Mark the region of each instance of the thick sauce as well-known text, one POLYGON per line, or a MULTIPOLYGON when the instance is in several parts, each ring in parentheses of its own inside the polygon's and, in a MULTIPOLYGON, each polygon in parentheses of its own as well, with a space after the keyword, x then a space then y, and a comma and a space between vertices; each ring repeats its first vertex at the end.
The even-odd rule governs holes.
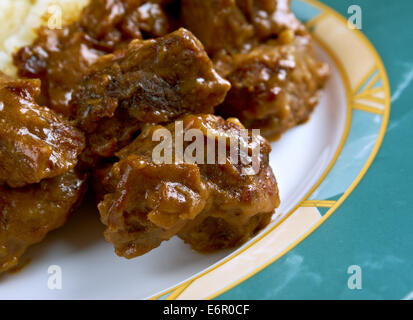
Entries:
MULTIPOLYGON (((101 190, 100 198, 105 198, 98 205, 102 222, 108 226, 105 232, 106 239, 114 244, 117 254, 129 258, 144 254, 177 234, 198 251, 207 252, 240 245, 268 224, 275 209, 279 204, 278 188, 267 158, 272 148, 262 136, 242 136, 239 121, 227 121, 214 115, 190 115, 182 118, 183 135, 189 130, 196 129, 203 133, 205 141, 203 154, 208 158, 208 140, 215 146, 218 137, 225 137, 225 149, 230 150, 230 138, 234 138, 246 145, 260 145, 258 171, 253 175, 248 175, 242 170, 249 166, 241 161, 233 162, 229 150, 222 164, 208 164, 207 159, 201 163, 188 163, 178 164, 174 156, 170 164, 156 164, 152 156, 153 149, 158 145, 152 139, 153 132, 160 129, 169 130, 175 142, 175 122, 165 127, 155 126, 148 129, 132 143, 117 154, 120 160, 111 167, 106 167, 96 175, 98 184, 105 186, 101 190)), ((184 142, 185 149, 191 142, 184 142)))
MULTIPOLYGON (((42 240, 47 232, 63 225, 75 205, 81 200, 87 175, 94 173, 95 190, 100 198, 99 209, 102 221, 107 227, 105 235, 120 256, 132 258, 148 252, 173 236, 178 235, 198 251, 206 252, 240 245, 268 224, 275 209, 279 204, 278 188, 269 162, 270 144, 261 136, 242 136, 243 127, 260 129, 264 137, 279 136, 288 129, 307 120, 318 101, 318 90, 323 87, 329 73, 328 66, 316 59, 312 37, 290 11, 288 0, 91 0, 78 21, 55 31, 42 26, 34 43, 17 51, 13 57, 19 76, 29 80, 13 80, 0 75, 0 272, 13 267, 28 246, 42 240), (218 136, 260 146, 258 171, 252 175, 245 174, 243 161, 235 163, 228 157, 220 164, 179 163, 159 164, 152 157, 152 152, 158 143, 151 140, 156 129, 176 130, 176 119, 184 122, 183 130, 199 129, 203 134, 204 149, 218 136), (240 118, 226 120, 213 114, 240 118)), ((237 156, 246 157, 241 151, 237 156)))
POLYGON ((73 168, 77 164, 78 156, 85 146, 84 135, 60 115, 46 107, 38 106, 34 99, 40 94, 40 80, 15 80, 0 74, 0 183, 6 183, 12 187, 20 187, 28 184, 40 182, 42 179, 54 177, 64 173, 73 168))

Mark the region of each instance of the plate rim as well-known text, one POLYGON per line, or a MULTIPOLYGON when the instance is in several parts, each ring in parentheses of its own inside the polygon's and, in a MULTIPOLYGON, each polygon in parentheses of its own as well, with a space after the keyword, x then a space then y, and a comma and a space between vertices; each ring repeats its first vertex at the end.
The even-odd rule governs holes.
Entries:
MULTIPOLYGON (((389 121, 391 109, 391 95, 390 84, 385 66, 379 54, 376 49, 364 33, 357 29, 351 29, 351 32, 362 42, 364 46, 374 58, 375 62, 373 69, 367 73, 368 77, 364 77, 360 83, 360 87, 367 80, 374 70, 378 69, 383 85, 383 90, 385 94, 383 105, 382 121, 375 144, 371 152, 359 173, 347 189, 340 197, 318 221, 282 251, 258 267, 234 282, 207 296, 204 300, 209 300, 221 295, 245 281, 275 262, 302 242, 332 216, 354 190, 363 178, 374 161, 383 142, 387 129, 389 121)), ((305 196, 279 221, 263 232, 252 241, 240 249, 217 262, 217 263, 207 268, 187 279, 169 288, 149 297, 150 300, 156 300, 166 296, 166 300, 175 300, 196 280, 201 278, 210 272, 217 269, 233 259, 264 238, 272 231, 276 229, 292 215, 299 208, 303 206, 303 204, 321 184, 334 166, 343 150, 349 134, 352 121, 352 112, 356 109, 354 105, 354 100, 357 90, 352 89, 347 71, 340 60, 330 47, 319 37, 312 32, 312 35, 317 43, 330 56, 339 72, 345 88, 347 103, 347 117, 343 134, 338 147, 331 161, 320 177, 305 196)), ((313 27, 325 13, 330 15, 342 23, 348 24, 348 20, 334 9, 323 3, 317 0, 298 0, 322 11, 315 18, 310 20, 313 27)), ((311 25, 307 22, 307 26, 311 25)))

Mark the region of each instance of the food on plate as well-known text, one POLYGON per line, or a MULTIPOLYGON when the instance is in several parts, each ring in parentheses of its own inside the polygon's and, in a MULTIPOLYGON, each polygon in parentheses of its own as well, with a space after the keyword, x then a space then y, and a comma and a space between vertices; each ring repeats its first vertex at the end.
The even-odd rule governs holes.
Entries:
MULTIPOLYGON (((24 24, 14 39, 1 32, 0 38, 9 43, 22 43, 12 54, 0 45, 0 67, 10 75, 0 74, 0 273, 14 267, 27 247, 42 240, 48 232, 62 226, 83 197, 89 176, 93 175, 93 190, 97 196, 101 221, 106 225, 105 238, 114 245, 117 255, 129 258, 143 255, 176 235, 198 252, 210 252, 241 245, 269 224, 280 201, 277 183, 269 163, 270 145, 266 138, 277 138, 288 129, 306 121, 317 104, 320 89, 324 86, 329 74, 329 67, 317 58, 312 37, 289 9, 290 0, 75 0, 83 9, 70 16, 61 27, 34 24, 47 18, 35 18, 29 12, 27 19, 36 29, 30 37, 24 24), (13 75, 11 65, 4 65, 11 58, 18 73, 13 75)), ((22 1, 28 5, 63 4, 64 0, 22 1)))
POLYGON ((286 43, 281 40, 270 40, 257 46, 245 53, 232 54, 231 61, 227 64, 225 78, 229 80, 232 86, 223 104, 217 108, 217 113, 226 117, 230 116, 239 118, 244 125, 250 128, 260 128, 263 135, 268 138, 276 138, 289 129, 308 120, 312 112, 318 103, 319 91, 323 86, 329 73, 327 66, 316 59, 313 52, 312 44, 307 37, 297 37, 290 43, 286 43))
MULTIPOLYGON (((117 153, 120 160, 111 167, 105 167, 97 174, 98 184, 103 185, 101 192, 106 193, 98 206, 102 221, 107 227, 105 234, 106 239, 114 244, 117 255, 129 258, 139 256, 160 245, 162 241, 170 239, 173 235, 178 235, 198 251, 207 252, 236 246, 243 243, 269 223, 274 210, 279 204, 278 188, 267 158, 272 148, 263 137, 247 132, 236 119, 225 120, 214 115, 188 115, 179 122, 172 123, 166 126, 151 126, 129 145, 117 153), (200 142, 202 157, 196 161, 180 161, 180 154, 177 150, 179 136, 185 136, 195 130, 203 134, 196 139, 200 142), (154 154, 160 143, 153 140, 154 135, 166 131, 171 133, 172 145, 170 161, 160 161, 154 154), (253 175, 245 172, 252 164, 244 160, 258 146, 256 169, 253 175), (218 141, 222 141, 224 153, 219 153, 218 141), (215 156, 207 161, 213 149, 215 156), (234 151, 237 159, 232 158, 234 151), (234 145, 229 141, 237 141, 234 145)), ((183 151, 187 149, 194 141, 185 138, 183 142, 183 151)))
POLYGON ((5 271, 17 265, 19 259, 29 246, 39 242, 44 238, 49 231, 56 229, 64 225, 72 211, 81 200, 85 189, 86 175, 75 170, 72 170, 64 174, 54 178, 43 180, 38 184, 33 184, 20 188, 13 188, 6 186, 0 186, 0 273, 5 271))
POLYGON ((217 113, 225 117, 238 117, 247 128, 260 128, 264 137, 277 138, 288 129, 306 121, 318 102, 318 92, 324 85, 329 74, 329 66, 316 58, 312 37, 306 29, 295 17, 289 8, 289 0, 182 0, 181 7, 182 25, 195 34, 204 45, 212 59, 218 72, 231 83, 231 88, 223 104, 217 108, 217 113))
POLYGON ((72 105, 74 117, 81 129, 89 135, 89 145, 93 153, 103 157, 111 157, 122 146, 129 142, 131 137, 139 128, 148 123, 167 123, 187 114, 200 113, 214 113, 214 107, 221 103, 230 87, 229 83, 217 74, 201 43, 189 32, 184 29, 180 29, 164 37, 150 40, 135 40, 131 42, 127 49, 100 58, 87 74, 82 79, 74 94, 72 105))
POLYGON ((60 115, 46 107, 40 106, 34 101, 40 93, 40 80, 25 80, 13 79, 1 73, 0 76, 0 184, 5 183, 12 187, 21 187, 28 184, 40 182, 42 179, 55 177, 68 171, 77 165, 78 157, 84 147, 84 135, 60 115))
POLYGON ((18 50, 14 55, 14 63, 17 67, 19 76, 29 78, 37 78, 42 80, 42 93, 43 103, 55 110, 66 115, 70 115, 70 103, 74 88, 80 78, 96 60, 100 56, 114 51, 119 48, 127 46, 132 39, 142 39, 143 34, 147 37, 161 36, 171 31, 168 20, 163 7, 168 1, 118 0, 92 0, 83 10, 80 19, 60 29, 53 29, 43 26, 38 30, 38 36, 33 43, 18 50))
POLYGON ((231 53, 236 53, 240 51, 246 52, 253 46, 261 42, 273 38, 279 37, 283 31, 287 31, 293 34, 302 34, 306 33, 306 29, 296 18, 289 8, 290 0, 181 0, 181 23, 195 34, 204 45, 209 54, 213 56, 221 51, 225 51, 231 53))

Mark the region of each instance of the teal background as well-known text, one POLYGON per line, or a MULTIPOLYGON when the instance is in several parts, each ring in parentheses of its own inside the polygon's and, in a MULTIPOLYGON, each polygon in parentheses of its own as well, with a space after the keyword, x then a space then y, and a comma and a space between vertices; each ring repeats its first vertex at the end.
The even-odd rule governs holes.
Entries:
POLYGON ((323 2, 345 16, 350 5, 356 4, 361 6, 363 15, 363 32, 375 46, 383 61, 387 70, 392 90, 392 109, 389 127, 379 154, 364 178, 347 200, 332 216, 304 241, 283 257, 250 279, 217 298, 218 299, 403 299, 413 292, 413 172, 413 17, 413 0, 324 0, 323 2), (346 271, 350 265, 359 265, 362 269, 362 290, 349 290, 347 284, 349 276, 346 271))

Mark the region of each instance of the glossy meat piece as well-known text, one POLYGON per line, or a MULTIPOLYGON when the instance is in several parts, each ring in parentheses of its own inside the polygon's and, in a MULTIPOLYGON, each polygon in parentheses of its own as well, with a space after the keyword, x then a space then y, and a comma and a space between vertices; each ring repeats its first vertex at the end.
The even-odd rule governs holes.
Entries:
POLYGON ((87 150, 92 156, 100 158, 109 158, 114 156, 115 152, 129 144, 137 132, 141 130, 143 124, 135 119, 131 118, 126 110, 122 108, 119 108, 112 118, 106 118, 101 120, 95 132, 88 134, 88 146, 87 150))
POLYGON ((266 40, 271 37, 278 37, 281 32, 285 30, 290 30, 297 34, 301 34, 306 33, 306 29, 297 19, 290 9, 291 0, 235 0, 238 6, 245 16, 249 23, 253 25, 255 33, 255 37, 261 40, 266 40))
MULTIPOLYGON (((240 245, 261 229, 266 226, 279 202, 277 185, 267 159, 271 148, 266 140, 259 136, 241 135, 242 127, 237 120, 226 121, 213 115, 189 115, 182 119, 183 135, 193 129, 198 129, 201 134, 201 144, 205 161, 200 163, 186 161, 181 163, 173 156, 171 164, 159 162, 152 156, 159 143, 153 140, 153 134, 162 130, 168 130, 174 140, 177 121, 165 127, 153 126, 148 128, 131 144, 118 153, 120 161, 111 167, 106 166, 95 174, 102 200, 98 206, 102 221, 107 227, 105 234, 106 239, 114 244, 117 255, 129 258, 139 256, 160 245, 162 241, 167 240, 177 234, 195 249, 201 251, 211 251, 240 245), (245 157, 251 150, 252 145, 260 146, 258 167, 255 175, 247 175, 245 170, 249 165, 231 158, 230 138, 250 147, 245 150, 237 150, 236 156, 245 157), (223 138, 226 153, 218 164, 218 150, 212 164, 207 164, 208 153, 207 144, 212 145, 217 150, 218 137, 223 138), (217 228, 210 227, 216 224, 217 228)), ((186 141, 183 145, 185 149, 192 141, 186 141)), ((172 144, 173 152, 177 145, 172 144)))
POLYGON ((94 45, 94 41, 86 34, 82 30, 78 24, 74 24, 66 27, 61 30, 51 30, 44 27, 40 28, 38 32, 38 37, 32 45, 21 48, 14 56, 14 64, 18 67, 18 76, 28 78, 39 78, 42 82, 42 91, 41 102, 47 105, 54 110, 65 115, 69 115, 70 111, 69 107, 74 88, 80 76, 85 73, 88 69, 104 51, 100 50, 94 45))
POLYGON ((207 164, 199 165, 202 176, 206 182, 210 193, 208 203, 202 212, 193 220, 188 222, 177 235, 195 250, 202 252, 209 252, 239 246, 247 241, 268 225, 275 210, 280 205, 277 183, 269 163, 269 155, 271 151, 271 145, 261 136, 253 136, 249 130, 248 140, 239 132, 242 126, 237 119, 230 119, 226 121, 219 117, 210 115, 201 117, 191 116, 186 119, 188 126, 184 123, 184 127, 201 129, 208 136, 204 129, 210 130, 214 136, 227 136, 227 159, 224 165, 218 164, 213 165, 207 164), (240 145, 248 145, 248 151, 238 150, 239 157, 238 162, 234 162, 230 155, 228 140, 235 137, 240 140, 240 145), (256 173, 251 173, 251 165, 241 162, 252 153, 253 146, 259 146, 258 161, 258 167, 254 169, 256 173), (243 171, 250 171, 247 176, 243 171))
POLYGON ((12 187, 19 187, 33 183, 38 183, 43 179, 58 176, 70 170, 76 165, 78 156, 84 148, 84 135, 61 116, 46 107, 38 106, 34 100, 40 94, 40 80, 15 80, 0 74, 0 183, 6 183, 12 187))
POLYGON ((21 48, 14 56, 14 63, 17 67, 19 76, 30 78, 38 78, 42 80, 42 102, 60 113, 70 115, 70 104, 74 88, 81 77, 99 56, 110 53, 119 48, 126 47, 132 39, 142 38, 142 32, 146 38, 164 35, 172 30, 163 7, 167 2, 138 0, 92 0, 88 6, 84 9, 79 20, 61 29, 50 29, 43 27, 39 29, 37 38, 32 45, 21 48))
POLYGON ((221 50, 225 50, 230 52, 239 50, 253 41, 254 31, 253 26, 249 23, 237 4, 235 0, 181 0, 181 22, 183 26, 195 34, 195 35, 203 44, 209 55, 213 55, 221 50))
POLYGON ((192 31, 204 43, 219 74, 230 81, 232 87, 222 105, 217 108, 217 113, 225 117, 237 117, 249 128, 260 128, 264 137, 277 138, 288 129, 306 121, 318 102, 318 90, 323 87, 329 74, 329 67, 317 59, 314 50, 314 45, 311 36, 290 10, 288 0, 182 0, 182 24, 192 31))
POLYGON ((0 273, 5 271, 17 265, 19 259, 30 245, 40 242, 46 235, 50 231, 60 227, 66 222, 72 210, 84 194, 86 176, 71 171, 55 178, 44 180, 39 184, 35 184, 20 188, 15 189, 4 186, 0 186, 0 273))
POLYGON ((114 193, 106 195, 103 202, 99 204, 102 222, 109 227, 105 232, 106 239, 114 244, 118 255, 131 258, 141 255, 159 246, 162 241, 168 240, 180 230, 185 222, 199 214, 205 205, 207 197, 207 190, 205 184, 202 180, 197 166, 193 164, 171 165, 155 165, 142 156, 132 155, 114 166, 111 172, 112 179, 117 182, 114 193))
POLYGON ((196 112, 213 112, 213 108, 222 102, 229 87, 229 83, 220 77, 213 68, 212 63, 203 49, 202 45, 191 33, 183 28, 164 37, 153 40, 140 41, 136 40, 131 43, 126 51, 112 57, 103 57, 101 63, 96 63, 80 84, 73 103, 76 113, 76 118, 81 128, 88 132, 92 132, 96 130, 99 121, 104 118, 111 118, 118 107, 126 109, 131 117, 143 123, 162 123, 173 120, 184 114, 196 112))
POLYGON ((90 4, 85 8, 81 18, 81 25, 87 34, 105 44, 109 47, 112 47, 123 40, 130 39, 142 38, 142 33, 145 33, 147 37, 156 37, 164 35, 171 31, 170 23, 164 8, 168 3, 168 1, 150 0, 92 0, 90 4))
POLYGON ((92 150, 102 156, 110 156, 117 147, 118 135, 115 131, 124 123, 123 130, 136 131, 141 126, 147 123, 165 123, 186 114, 205 112, 212 113, 215 106, 223 102, 226 94, 230 87, 229 83, 217 74, 201 43, 189 32, 183 28, 173 33, 155 40, 136 40, 131 43, 127 50, 119 51, 114 55, 102 57, 91 69, 81 82, 73 100, 73 106, 76 113, 75 118, 80 126, 84 131, 94 135, 89 141, 92 150))
POLYGON ((289 8, 290 0, 182 0, 181 5, 181 24, 196 35, 204 45, 209 54, 213 56, 221 51, 230 53, 247 51, 253 46, 270 38, 277 38, 282 31, 286 30, 290 30, 297 34, 305 33, 305 28, 296 18, 289 8))
POLYGON ((234 54, 225 67, 227 71, 226 78, 231 82, 232 86, 223 104, 217 108, 217 112, 225 117, 232 116, 238 117, 243 124, 250 128, 260 128, 265 137, 275 138, 290 128, 307 121, 312 111, 318 103, 319 91, 324 85, 329 75, 329 67, 317 59, 314 52, 313 44, 309 36, 297 36, 284 43, 282 39, 274 40, 257 46, 247 53, 234 54))

